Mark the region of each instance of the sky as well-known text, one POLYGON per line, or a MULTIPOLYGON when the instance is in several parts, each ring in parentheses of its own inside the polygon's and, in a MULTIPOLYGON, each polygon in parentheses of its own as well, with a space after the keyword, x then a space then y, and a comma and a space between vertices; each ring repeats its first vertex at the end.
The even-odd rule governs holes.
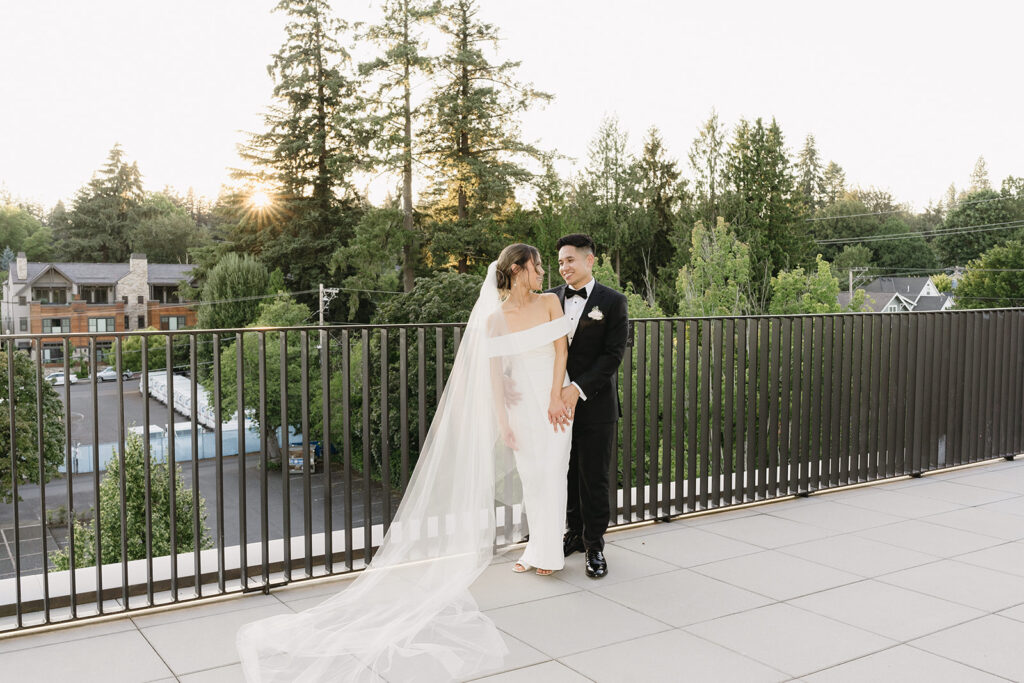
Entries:
MULTIPOLYGON (((686 154, 699 126, 714 109, 730 128, 742 118, 775 117, 794 153, 811 132, 824 159, 840 163, 851 186, 880 187, 918 210, 941 199, 951 182, 963 189, 977 158, 984 155, 994 186, 1008 175, 1024 176, 1023 91, 1020 87, 1019 27, 1024 24, 1024 3, 983 0, 969 3, 864 0, 858 3, 804 2, 631 0, 481 0, 481 17, 499 27, 501 58, 522 61, 518 77, 555 96, 554 101, 523 116, 523 137, 567 156, 558 170, 569 175, 586 164, 587 146, 605 116, 617 115, 636 153, 649 126, 659 127, 669 152, 689 175, 686 154)), ((239 161, 236 148, 248 131, 261 131, 261 116, 271 102, 272 82, 265 67, 283 39, 284 17, 271 11, 277 0, 0 0, 0 190, 47 207, 73 199, 117 142, 142 171, 147 191, 169 186, 214 198, 239 161)), ((376 0, 332 0, 337 14, 350 21, 373 21, 379 14, 376 0)))

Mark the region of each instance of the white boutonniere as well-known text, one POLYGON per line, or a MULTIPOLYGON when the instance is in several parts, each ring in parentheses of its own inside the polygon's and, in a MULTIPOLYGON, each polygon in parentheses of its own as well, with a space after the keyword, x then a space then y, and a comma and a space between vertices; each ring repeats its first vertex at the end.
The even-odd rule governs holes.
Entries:
POLYGON ((598 321, 603 320, 604 316, 602 311, 596 305, 588 314, 588 318, 598 321))

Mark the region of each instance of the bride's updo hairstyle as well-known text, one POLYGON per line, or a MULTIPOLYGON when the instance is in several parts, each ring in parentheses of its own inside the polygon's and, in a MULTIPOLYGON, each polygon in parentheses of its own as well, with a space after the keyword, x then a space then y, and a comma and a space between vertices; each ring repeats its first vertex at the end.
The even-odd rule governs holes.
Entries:
POLYGON ((513 277, 519 268, 524 268, 526 263, 531 261, 535 263, 540 260, 540 253, 536 248, 530 245, 519 243, 515 243, 504 248, 496 261, 495 273, 498 289, 503 292, 507 292, 511 290, 513 283, 513 277))

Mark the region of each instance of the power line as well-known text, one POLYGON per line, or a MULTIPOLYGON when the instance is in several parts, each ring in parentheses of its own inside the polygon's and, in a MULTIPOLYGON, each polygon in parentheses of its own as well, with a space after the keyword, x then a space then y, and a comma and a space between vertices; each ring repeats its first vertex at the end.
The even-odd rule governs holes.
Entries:
POLYGON ((815 240, 818 245, 834 245, 858 242, 869 242, 888 241, 904 239, 912 239, 918 237, 935 237, 1001 230, 1007 230, 1024 227, 1024 220, 1018 220, 996 223, 982 224, 971 226, 961 226, 929 231, 916 231, 897 233, 891 233, 845 238, 834 238, 815 240))
MULTIPOLYGON (((807 222, 811 222, 847 218, 886 215, 898 213, 910 213, 904 209, 893 209, 884 211, 828 216, 815 217, 806 219, 807 222)), ((995 201, 1006 200, 1015 200, 1015 197, 1000 196, 995 198, 957 202, 956 206, 979 204, 995 201)))

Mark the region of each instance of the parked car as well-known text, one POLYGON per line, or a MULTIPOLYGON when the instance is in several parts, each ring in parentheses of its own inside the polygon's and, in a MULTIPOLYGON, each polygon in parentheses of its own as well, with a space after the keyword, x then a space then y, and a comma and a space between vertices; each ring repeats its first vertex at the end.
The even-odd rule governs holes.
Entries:
MULTIPOLYGON (((50 383, 55 386, 61 386, 65 384, 65 375, 63 371, 58 371, 47 374, 45 378, 50 383)), ((69 375, 69 384, 76 384, 78 380, 77 376, 73 373, 69 375)))
MULTIPOLYGON (((117 372, 115 368, 110 365, 97 373, 96 377, 100 382, 113 381, 117 381, 117 372)), ((125 380, 131 380, 134 374, 129 370, 124 370, 121 377, 125 380)))
MULTIPOLYGON (((304 464, 302 441, 298 441, 289 443, 288 456, 288 471, 291 473, 302 473, 304 464)), ((313 440, 309 443, 311 458, 311 473, 322 472, 324 467, 323 458, 323 451, 320 441, 313 440)), ((332 453, 335 451, 332 445, 332 453)))

